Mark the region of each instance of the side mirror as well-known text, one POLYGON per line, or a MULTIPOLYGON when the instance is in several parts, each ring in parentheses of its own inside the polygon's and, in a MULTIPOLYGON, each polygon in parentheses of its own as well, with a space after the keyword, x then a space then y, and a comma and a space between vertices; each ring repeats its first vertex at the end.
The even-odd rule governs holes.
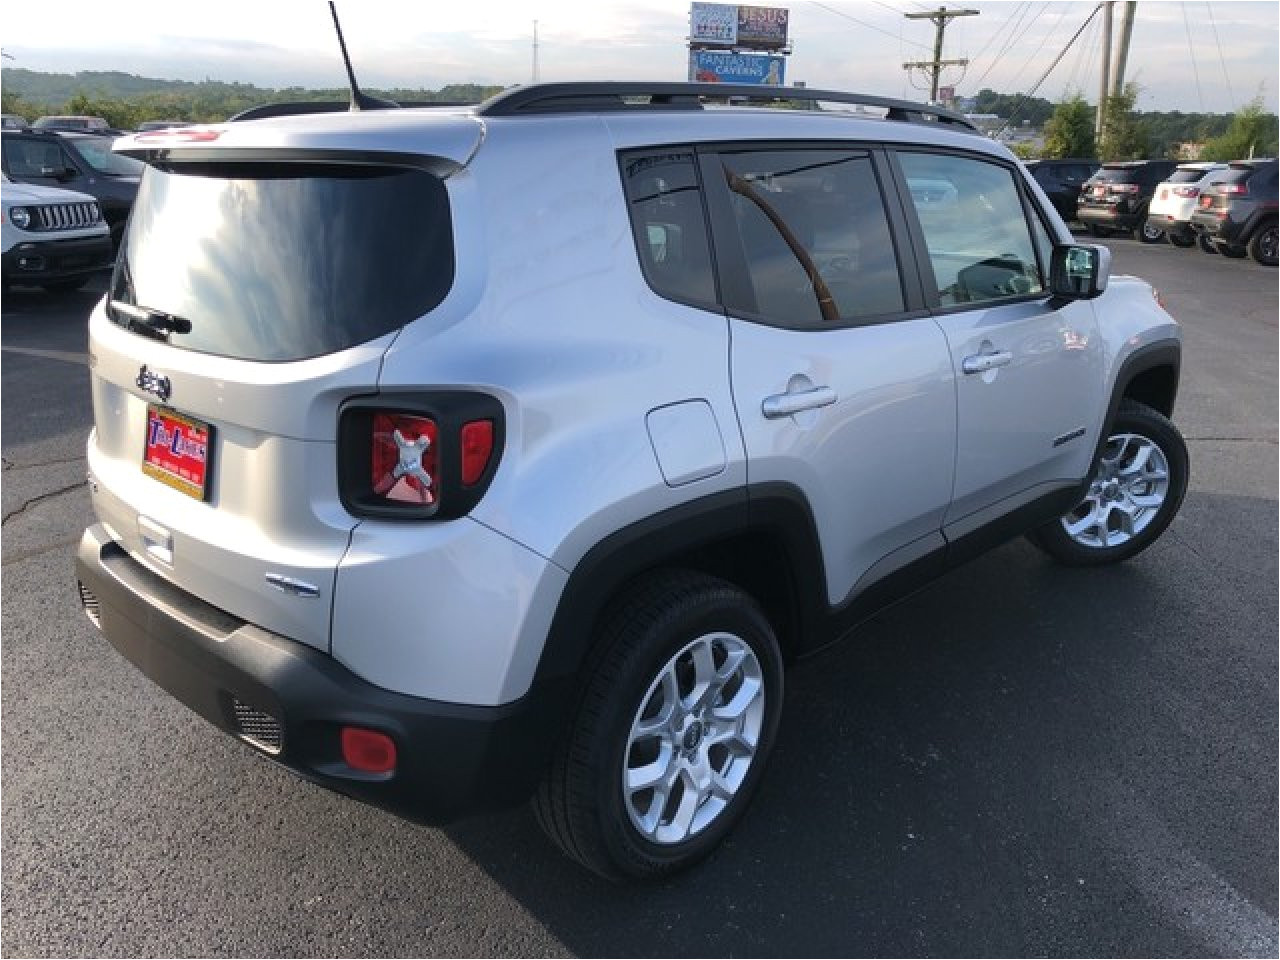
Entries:
POLYGON ((1060 245, 1054 247, 1051 257, 1050 280, 1051 293, 1056 297, 1068 299, 1089 299, 1099 296, 1106 289, 1111 273, 1111 250, 1101 245, 1060 245))

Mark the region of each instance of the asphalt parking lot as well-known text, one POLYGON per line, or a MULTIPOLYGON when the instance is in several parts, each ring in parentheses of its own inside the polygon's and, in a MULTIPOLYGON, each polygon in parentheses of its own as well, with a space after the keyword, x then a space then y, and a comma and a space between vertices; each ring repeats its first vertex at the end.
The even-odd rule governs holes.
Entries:
POLYGON ((694 872, 655 887, 609 887, 560 858, 525 809, 440 830, 417 827, 296 780, 213 729, 145 681, 92 629, 75 600, 71 550, 90 518, 82 447, 91 422, 84 320, 99 291, 58 297, 16 290, 3 299, 0 425, 3 460, 2 887, 0 950, 4 955, 971 956, 1276 956, 1277 933, 1277 270, 1192 251, 1111 239, 1117 270, 1149 278, 1184 325, 1186 343, 1177 421, 1189 441, 1194 471, 1184 508, 1167 535, 1145 554, 1115 569, 1063 570, 1020 540, 981 558, 871 622, 854 642, 791 671, 780 740, 758 800, 728 844, 694 872))

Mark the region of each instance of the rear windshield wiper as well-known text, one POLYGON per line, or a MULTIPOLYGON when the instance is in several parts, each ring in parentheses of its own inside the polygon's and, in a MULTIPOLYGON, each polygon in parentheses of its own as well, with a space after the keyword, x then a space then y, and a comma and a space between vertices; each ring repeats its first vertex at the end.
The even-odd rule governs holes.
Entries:
POLYGON ((140 306, 123 301, 113 299, 108 303, 111 310, 123 315, 129 319, 128 328, 147 335, 163 338, 171 333, 187 334, 192 330, 191 322, 186 318, 151 308, 140 306))

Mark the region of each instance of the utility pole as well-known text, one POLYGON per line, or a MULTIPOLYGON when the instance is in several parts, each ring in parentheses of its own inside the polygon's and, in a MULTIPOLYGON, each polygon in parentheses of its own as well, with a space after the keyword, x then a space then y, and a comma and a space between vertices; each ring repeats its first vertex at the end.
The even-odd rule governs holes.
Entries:
POLYGON ((968 59, 942 60, 943 38, 947 24, 954 18, 966 16, 979 15, 981 11, 974 9, 949 9, 941 5, 937 10, 903 14, 908 19, 928 19, 935 23, 935 42, 932 61, 919 61, 904 63, 904 69, 909 71, 914 68, 923 69, 931 76, 930 93, 930 101, 937 101, 940 74, 943 68, 949 66, 968 66, 968 59))
POLYGON ((1105 117, 1106 102, 1110 91, 1110 70, 1112 43, 1113 13, 1113 3, 1108 0, 1103 4, 1102 55, 1100 72, 1099 95, 1095 123, 1095 139, 1101 138, 1105 117))
POLYGON ((1125 5, 1121 20, 1119 46, 1114 63, 1114 76, 1111 83, 1112 93, 1116 94, 1123 93, 1124 79, 1137 4, 1135 0, 1128 0, 1125 5))
POLYGON ((538 22, 535 18, 533 23, 532 62, 532 83, 539 83, 539 56, 538 33, 538 22))

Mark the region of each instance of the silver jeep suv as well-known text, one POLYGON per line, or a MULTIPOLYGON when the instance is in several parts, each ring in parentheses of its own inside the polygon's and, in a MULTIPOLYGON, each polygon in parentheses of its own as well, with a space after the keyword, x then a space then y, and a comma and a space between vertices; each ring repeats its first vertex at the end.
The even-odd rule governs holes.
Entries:
POLYGON ((677 84, 548 84, 516 89, 478 106, 291 115, 135 135, 116 147, 148 164, 109 293, 90 319, 95 428, 87 446, 96 523, 85 532, 76 561, 81 600, 112 645, 163 688, 229 734, 308 779, 428 824, 533 799, 542 825, 569 856, 605 876, 661 876, 706 856, 741 817, 763 773, 783 705, 784 665, 845 635, 878 609, 980 551, 1024 532, 1057 560, 1088 565, 1122 560, 1146 548, 1169 525, 1188 484, 1188 452, 1170 421, 1179 375, 1180 331, 1144 281, 1112 276, 1106 248, 1079 245, 1011 153, 940 108, 847 94, 805 90, 807 109, 772 109, 800 91, 677 84))

